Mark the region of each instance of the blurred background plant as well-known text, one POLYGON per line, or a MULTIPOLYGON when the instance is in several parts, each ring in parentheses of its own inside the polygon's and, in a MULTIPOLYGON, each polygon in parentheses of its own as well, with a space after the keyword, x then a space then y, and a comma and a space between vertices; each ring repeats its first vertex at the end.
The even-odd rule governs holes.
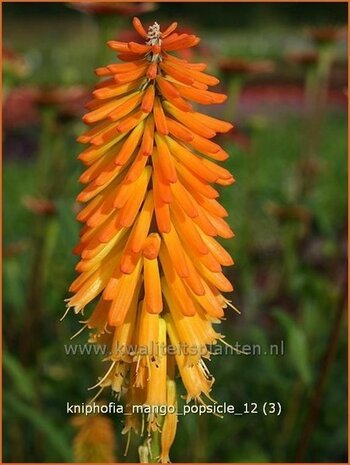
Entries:
MULTIPOLYGON (((346 399, 346 316, 347 196, 347 94, 346 3, 301 4, 284 4, 202 3, 199 16, 196 3, 141 3, 82 2, 71 4, 3 4, 4 41, 3 57, 4 201, 3 224, 4 383, 4 462, 114 461, 115 448, 121 461, 125 443, 120 416, 72 419, 66 412, 66 402, 81 404, 88 398, 87 389, 99 374, 99 355, 66 355, 65 346, 79 325, 72 316, 59 323, 75 259, 71 252, 77 240, 78 229, 75 221, 77 181, 81 167, 76 158, 80 148, 74 139, 84 129, 80 119, 94 82, 93 68, 114 60, 104 43, 108 39, 130 40, 130 18, 137 13, 147 24, 156 20, 166 25, 176 17, 202 37, 200 46, 184 59, 208 61, 212 72, 222 75, 221 89, 231 95, 227 105, 219 105, 214 114, 234 120, 236 129, 221 141, 232 156, 226 164, 236 177, 237 184, 222 192, 224 205, 230 212, 229 220, 237 236, 228 245, 237 263, 230 276, 236 287, 233 302, 241 311, 241 316, 228 312, 224 325, 228 343, 259 344, 264 352, 272 344, 283 342, 284 355, 216 356, 211 363, 216 379, 214 398, 219 402, 233 403, 242 411, 244 402, 281 402, 282 416, 187 416, 181 423, 172 454, 173 461, 269 462, 280 461, 347 462, 346 399), (96 445, 94 430, 105 430, 106 448, 102 452, 96 445)), ((128 461, 137 461, 136 449, 131 442, 128 461)), ((75 341, 84 344, 83 335, 75 341)))
MULTIPOLYGON (((71 422, 77 431, 73 444, 73 454, 74 462, 80 463, 113 463, 117 461, 116 454, 116 449, 114 428, 114 424, 112 420, 103 414, 94 413, 89 415, 80 414, 73 417, 71 422)), ((98 405, 104 405, 101 403, 95 403, 98 405)))

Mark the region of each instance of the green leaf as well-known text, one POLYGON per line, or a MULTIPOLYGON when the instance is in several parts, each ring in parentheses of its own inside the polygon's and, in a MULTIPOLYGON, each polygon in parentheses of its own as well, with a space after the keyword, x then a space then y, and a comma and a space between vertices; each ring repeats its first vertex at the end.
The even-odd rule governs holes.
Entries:
POLYGON ((311 367, 309 357, 309 351, 305 334, 303 331, 289 315, 277 309, 273 314, 286 331, 287 339, 287 355, 289 357, 301 379, 305 384, 309 385, 311 381, 311 367))
POLYGON ((20 416, 29 421, 32 426, 40 431, 45 436, 53 451, 54 451, 58 454, 57 461, 60 459, 65 462, 71 462, 71 447, 69 439, 65 437, 60 428, 51 423, 48 416, 46 416, 39 411, 30 406, 12 394, 7 393, 4 396, 4 403, 20 416))
POLYGON ((12 384, 12 389, 16 391, 22 398, 30 401, 35 398, 35 393, 34 384, 29 374, 15 357, 11 356, 7 351, 3 351, 3 368, 5 373, 11 378, 12 384))
POLYGON ((8 258, 3 261, 3 286, 6 291, 6 295, 4 295, 4 304, 11 304, 14 310, 19 312, 23 311, 24 303, 24 299, 25 291, 24 293, 23 274, 23 266, 20 261, 17 257, 13 258, 8 258))

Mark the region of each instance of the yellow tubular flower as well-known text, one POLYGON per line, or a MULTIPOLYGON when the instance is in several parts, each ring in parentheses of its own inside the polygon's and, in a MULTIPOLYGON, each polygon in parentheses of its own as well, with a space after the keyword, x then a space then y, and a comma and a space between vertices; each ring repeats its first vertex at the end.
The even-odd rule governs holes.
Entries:
POLYGON ((176 384, 174 380, 168 378, 167 383, 167 406, 169 410, 166 415, 164 421, 162 428, 161 439, 161 453, 160 460, 162 463, 166 463, 170 461, 169 456, 169 452, 172 444, 175 438, 177 426, 177 409, 176 388, 176 384))
POLYGON ((219 323, 229 302, 221 293, 234 290, 223 273, 223 266, 233 265, 232 259, 215 237, 230 238, 234 235, 225 219, 227 212, 217 201, 219 194, 212 184, 227 186, 234 182, 233 176, 216 162, 228 159, 228 154, 212 140, 219 133, 225 133, 233 127, 230 123, 202 114, 194 109, 197 104, 222 104, 226 99, 225 95, 207 90, 220 82, 215 77, 204 73, 205 63, 190 63, 171 53, 198 45, 199 38, 193 35, 176 33, 177 24, 173 23, 164 32, 156 22, 146 31, 138 19, 134 17, 133 24, 143 43, 109 41, 108 46, 116 52, 120 62, 96 69, 96 74, 103 79, 95 88, 92 100, 87 103, 88 112, 83 119, 90 128, 77 139, 81 143, 90 145, 78 156, 86 168, 79 180, 85 185, 77 200, 84 204, 77 218, 83 225, 75 253, 81 257, 76 269, 79 274, 70 287, 71 296, 67 301, 67 307, 80 314, 89 303, 96 305, 89 317, 81 323, 91 331, 89 342, 107 344, 111 352, 105 359, 110 365, 96 385, 101 390, 109 385, 117 396, 125 398, 127 414, 123 433, 135 432, 152 437, 156 432, 161 442, 160 461, 169 462, 169 451, 175 437, 177 420, 177 402, 175 382, 175 369, 179 373, 186 391, 185 399, 203 402, 202 395, 209 399, 213 381, 202 359, 210 359, 210 346, 224 337, 213 329, 213 324, 219 323), (174 407, 162 419, 159 412, 141 415, 132 408, 137 405, 174 407))

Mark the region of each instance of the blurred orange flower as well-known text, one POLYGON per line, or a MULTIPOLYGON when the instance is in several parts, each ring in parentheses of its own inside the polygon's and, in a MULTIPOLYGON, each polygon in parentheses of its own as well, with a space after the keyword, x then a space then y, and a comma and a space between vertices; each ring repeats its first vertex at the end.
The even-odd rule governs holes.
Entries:
POLYGON ((4 101, 4 129, 10 129, 28 126, 36 124, 40 121, 40 114, 39 110, 40 106, 55 106, 59 116, 63 118, 80 117, 84 111, 84 104, 88 101, 90 89, 83 86, 56 86, 48 87, 42 86, 40 87, 20 86, 12 89, 8 92, 4 101))
POLYGON ((53 215, 56 211, 56 206, 54 202, 48 199, 42 198, 37 198, 29 196, 25 196, 22 200, 23 205, 29 210, 34 213, 38 215, 48 216, 53 215))
POLYGON ((275 64, 271 61, 267 60, 253 61, 246 60, 242 58, 227 58, 219 62, 219 67, 222 72, 229 75, 232 74, 238 75, 241 74, 245 74, 268 73, 275 71, 275 64))
POLYGON ((310 28, 306 30, 306 35, 314 42, 319 45, 335 42, 346 37, 346 27, 336 26, 320 26, 316 27, 310 28))
POLYGON ((22 78, 26 76, 29 72, 29 66, 24 57, 20 54, 7 47, 2 47, 3 73, 8 73, 16 77, 22 78))
POLYGON ((145 13, 154 10, 156 6, 155 3, 149 2, 82 2, 71 2, 71 7, 77 10, 81 11, 85 13, 98 15, 103 14, 114 14, 131 16, 132 15, 145 13))
POLYGON ((300 52, 291 52, 286 54, 285 58, 288 62, 306 67, 313 66, 317 64, 318 63, 319 55, 316 51, 302 51, 300 52))

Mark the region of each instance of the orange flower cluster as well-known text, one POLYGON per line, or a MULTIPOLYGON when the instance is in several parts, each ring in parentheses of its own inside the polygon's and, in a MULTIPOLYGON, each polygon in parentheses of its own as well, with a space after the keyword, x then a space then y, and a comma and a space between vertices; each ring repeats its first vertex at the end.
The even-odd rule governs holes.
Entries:
POLYGON ((217 201, 219 193, 211 184, 230 185, 234 180, 231 174, 215 162, 225 160, 229 155, 211 139, 218 133, 224 133, 233 128, 231 124, 195 111, 191 102, 202 104, 222 104, 226 99, 225 95, 209 91, 208 87, 218 84, 218 79, 203 72, 207 66, 203 63, 190 63, 169 53, 197 45, 200 39, 193 35, 174 33, 177 24, 173 23, 162 33, 157 22, 146 31, 138 19, 134 17, 133 24, 145 43, 111 41, 107 43, 123 62, 96 69, 97 75, 105 78, 96 87, 83 120, 90 127, 77 141, 90 144, 78 157, 87 167, 80 179, 86 186, 77 199, 86 204, 77 217, 84 225, 75 252, 82 257, 76 268, 80 274, 69 289, 74 295, 68 299, 68 308, 73 307, 76 313, 82 312, 85 306, 98 299, 92 314, 83 324, 92 331, 89 342, 109 344, 109 369, 97 384, 102 389, 109 385, 118 396, 125 396, 128 410, 124 432, 139 431, 139 415, 132 410, 134 405, 169 406, 169 412, 164 418, 152 411, 147 418, 148 435, 157 430, 161 431, 161 461, 169 461, 168 453, 176 431, 176 398, 174 377, 178 370, 186 391, 186 400, 202 401, 203 395, 209 398, 213 380, 203 360, 210 357, 209 346, 223 338, 212 326, 219 323, 229 302, 221 293, 234 290, 222 271, 222 266, 233 265, 231 257, 214 237, 231 238, 233 233, 224 219, 228 213, 217 201))

